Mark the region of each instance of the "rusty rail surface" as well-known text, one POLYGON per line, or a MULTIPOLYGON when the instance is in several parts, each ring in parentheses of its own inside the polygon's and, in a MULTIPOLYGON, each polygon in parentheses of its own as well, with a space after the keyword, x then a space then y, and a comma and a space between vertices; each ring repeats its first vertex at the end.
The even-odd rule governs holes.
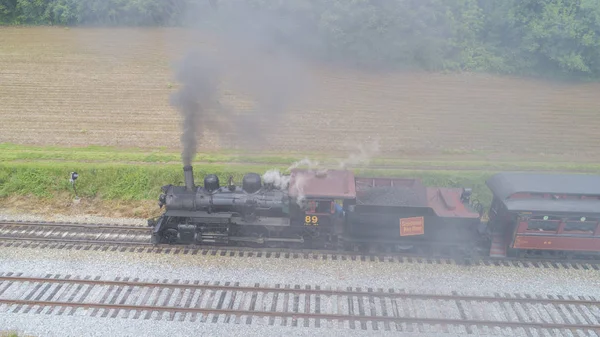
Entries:
POLYGON ((61 222, 26 221, 12 221, 0 220, 0 228, 6 226, 13 226, 26 227, 30 226, 47 227, 60 227, 75 228, 98 229, 109 229, 132 230, 143 230, 150 231, 149 227, 142 226, 128 225, 105 224, 85 223, 61 222))
POLYGON ((0 246, 51 249, 58 249, 127 251, 141 253, 183 254, 240 257, 307 259, 330 260, 343 260, 385 262, 444 264, 489 265, 546 269, 553 268, 559 269, 564 268, 600 270, 600 260, 557 260, 543 257, 529 258, 516 257, 494 258, 484 255, 467 257, 445 256, 433 256, 416 253, 355 252, 345 251, 309 249, 261 248, 240 246, 184 245, 151 244, 150 238, 152 229, 150 227, 103 224, 4 221, 0 221, 0 246))
POLYGON ((49 275, 42 277, 30 277, 19 274, 0 274, 0 310, 16 313, 35 311, 49 313, 59 307, 58 314, 85 309, 94 309, 80 313, 95 315, 102 311, 102 316, 139 318, 143 313, 145 318, 163 319, 165 312, 172 320, 176 314, 180 320, 196 320, 199 313, 203 322, 211 316, 213 322, 228 322, 233 315, 238 320, 244 317, 247 324, 267 317, 271 326, 278 318, 283 325, 290 318, 295 325, 302 319, 304 326, 318 327, 334 322, 354 328, 357 321, 362 329, 403 330, 403 324, 432 327, 448 330, 448 326, 471 328, 476 327, 493 327, 542 330, 557 329, 563 331, 590 331, 600 334, 600 317, 596 314, 600 308, 600 301, 594 297, 562 298, 554 296, 504 295, 485 296, 462 294, 440 294, 406 293, 398 290, 368 289, 322 289, 317 286, 284 285, 270 286, 246 286, 228 282, 224 284, 194 281, 175 282, 114 280, 102 280, 98 277, 73 278, 69 276, 49 275))
POLYGON ((399 292, 392 289, 386 290, 373 290, 365 291, 357 290, 290 288, 282 288, 259 286, 219 285, 158 282, 138 281, 111 280, 68 278, 31 277, 0 275, 0 281, 25 282, 68 283, 109 286, 146 287, 154 287, 188 289, 254 292, 263 292, 298 293, 314 295, 339 296, 364 296, 432 300, 441 300, 493 302, 529 303, 575 305, 593 305, 600 306, 600 300, 596 300, 594 297, 566 298, 559 296, 557 298, 537 296, 533 297, 526 295, 519 297, 513 297, 509 294, 490 296, 456 294, 430 294, 399 292))
POLYGON ((133 244, 150 245, 150 240, 151 228, 140 226, 101 224, 66 223, 46 222, 28 222, 0 221, 0 240, 51 242, 87 244, 95 243, 129 245, 133 244))

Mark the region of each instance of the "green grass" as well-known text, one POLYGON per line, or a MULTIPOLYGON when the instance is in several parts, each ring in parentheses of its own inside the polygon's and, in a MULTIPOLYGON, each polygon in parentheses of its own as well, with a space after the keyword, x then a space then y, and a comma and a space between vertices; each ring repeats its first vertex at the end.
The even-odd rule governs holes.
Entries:
MULTIPOLYGON (((165 149, 143 150, 92 146, 77 148, 27 146, 10 144, 0 144, 0 198, 12 196, 32 196, 45 199, 50 199, 74 192, 68 180, 70 171, 78 171, 77 191, 80 197, 110 200, 155 200, 160 193, 160 187, 168 184, 183 185, 183 178, 180 154, 165 149)), ((493 162, 481 161, 416 161, 388 158, 376 158, 372 163, 376 168, 355 168, 355 174, 362 176, 376 176, 420 178, 427 186, 469 187, 473 188, 473 197, 488 205, 492 196, 485 185, 485 180, 497 171, 530 169, 535 170, 600 172, 600 164, 582 163, 493 162)), ((245 172, 261 173, 274 168, 284 171, 292 163, 306 156, 300 154, 282 155, 275 154, 259 155, 239 155, 231 150, 218 153, 200 154, 195 158, 194 169, 196 182, 200 185, 205 174, 215 173, 225 182, 231 175, 238 183, 245 172)), ((334 159, 318 156, 310 157, 324 163, 335 163, 334 159)))
MULTIPOLYGON (((164 149, 153 149, 121 148, 93 146, 68 148, 64 147, 19 145, 6 143, 0 144, 0 162, 13 161, 79 161, 102 162, 128 162, 151 163, 177 163, 181 162, 181 154, 177 152, 171 151, 164 149)), ((195 162, 212 163, 225 162, 267 164, 277 163, 284 164, 290 164, 303 157, 281 155, 259 156, 240 155, 230 151, 222 151, 219 153, 197 154, 195 158, 195 162)))
MULTIPOLYGON (((77 182, 77 189, 79 197, 95 198, 111 200, 155 200, 160 193, 160 187, 169 184, 183 185, 182 166, 169 164, 163 165, 100 164, 71 162, 51 163, 0 163, 0 197, 7 197, 13 195, 25 196, 30 195, 40 198, 49 199, 73 191, 68 179, 72 170, 80 173, 77 182)), ((364 170, 355 170, 357 175, 366 176, 409 177, 421 178, 426 185, 461 187, 473 187, 474 197, 485 203, 489 202, 490 197, 484 182, 494 172, 434 171, 393 170, 364 170)), ((225 182, 231 174, 238 183, 245 172, 251 171, 262 173, 269 169, 277 168, 283 171, 285 166, 260 165, 246 166, 227 166, 214 164, 194 165, 195 180, 200 185, 204 174, 215 173, 225 182)))
MULTIPOLYGON (((32 195, 43 198, 51 198, 63 192, 72 192, 72 188, 69 182, 70 172, 76 171, 80 174, 77 183, 77 189, 79 196, 92 198, 128 200, 143 200, 156 198, 160 192, 160 187, 169 184, 183 184, 183 175, 181 165, 143 165, 96 163, 66 162, 55 163, 44 162, 40 163, 0 163, 0 197, 6 197, 12 195, 32 195)), ((212 164, 194 165, 195 176, 199 184, 204 175, 210 173, 217 173, 221 179, 226 180, 231 174, 237 180, 250 169, 243 166, 236 166, 234 170, 221 165, 212 164)), ((251 169, 258 172, 266 171, 272 166, 266 166, 258 170, 255 166, 251 169)))
MULTIPOLYGON (((181 160, 180 153, 164 149, 154 149, 120 148, 93 146, 68 148, 64 147, 19 145, 4 143, 0 145, 0 162, 20 162, 25 163, 58 162, 122 163, 153 164, 179 164, 181 160)), ((476 160, 454 160, 450 155, 450 159, 440 160, 412 160, 393 158, 375 157, 370 162, 370 167, 387 168, 445 170, 453 171, 460 170, 489 170, 493 171, 506 170, 532 170, 600 173, 600 163, 554 162, 539 162, 524 160, 500 161, 476 160)), ((198 153, 194 162, 205 164, 210 163, 249 166, 277 165, 288 166, 301 159, 308 157, 314 160, 327 165, 337 165, 340 158, 322 155, 309 155, 298 153, 284 153, 241 154, 233 151, 221 151, 217 153, 198 153)))
MULTIPOLYGON (((20 336, 17 332, 9 331, 0 331, 0 337, 20 337, 20 336)), ((24 334, 23 336, 25 336, 24 334)))

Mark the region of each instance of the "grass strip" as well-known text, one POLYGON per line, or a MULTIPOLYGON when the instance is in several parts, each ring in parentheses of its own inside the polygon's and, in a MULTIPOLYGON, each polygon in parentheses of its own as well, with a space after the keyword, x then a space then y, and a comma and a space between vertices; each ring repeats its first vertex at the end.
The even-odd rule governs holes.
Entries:
MULTIPOLYGON (((146 165, 68 162, 21 163, 5 162, 0 164, 0 198, 29 195, 44 199, 49 199, 67 194, 75 195, 69 182, 70 172, 76 171, 80 174, 77 183, 77 192, 80 197, 110 200, 155 200, 160 193, 160 187, 168 184, 183 185, 182 164, 146 165)), ((385 170, 355 169, 355 174, 362 176, 397 177, 420 178, 426 186, 473 187, 473 196, 486 205, 490 202, 491 197, 484 181, 494 173, 490 171, 429 171, 389 169, 385 170)), ((216 173, 224 183, 230 175, 239 183, 246 172, 256 172, 261 174, 269 169, 276 168, 282 171, 286 169, 286 165, 254 165, 250 166, 236 165, 196 164, 194 170, 196 183, 200 185, 204 176, 209 173, 216 173)))
MULTIPOLYGON (((164 149, 139 149, 133 148, 127 149, 110 147, 94 146, 69 148, 65 147, 20 145, 7 143, 1 143, 0 148, 0 162, 28 163, 45 162, 74 162, 107 163, 169 164, 178 165, 181 161, 180 153, 164 149)), ((521 160, 517 161, 459 160, 452 159, 438 160, 410 160, 398 158, 389 158, 377 157, 370 161, 368 167, 384 169, 400 168, 406 170, 446 170, 450 171, 465 170, 487 170, 491 171, 524 170, 579 172, 600 173, 600 163, 559 162, 555 161, 541 162, 521 160)), ((241 154, 230 150, 217 153, 199 153, 195 159, 196 163, 208 164, 239 165, 246 168, 253 166, 257 169, 264 165, 288 166, 300 160, 308 157, 325 165, 336 166, 342 158, 335 158, 324 155, 307 155, 299 153, 241 154)))

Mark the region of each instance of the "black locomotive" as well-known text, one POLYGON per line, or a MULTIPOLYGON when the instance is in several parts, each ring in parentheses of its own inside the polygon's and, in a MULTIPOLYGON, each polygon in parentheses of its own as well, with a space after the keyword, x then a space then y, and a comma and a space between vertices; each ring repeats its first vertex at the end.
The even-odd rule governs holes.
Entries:
POLYGON ((160 217, 149 221, 149 225, 154 227, 153 243, 212 245, 220 244, 257 245, 270 247, 329 248, 346 249, 359 246, 381 245, 410 250, 415 243, 424 242, 453 245, 472 242, 480 237, 478 230, 480 213, 470 206, 470 190, 459 188, 450 189, 428 188, 415 179, 355 178, 352 172, 347 170, 308 170, 294 169, 289 176, 279 176, 275 179, 262 179, 258 173, 248 173, 243 178, 241 187, 234 185, 231 178, 225 186, 221 186, 217 175, 208 174, 204 179, 204 186, 195 186, 192 166, 185 166, 184 170, 185 186, 163 186, 158 205, 167 209, 160 217))
MULTIPOLYGON (((274 183, 263 183, 260 174, 248 173, 243 177, 242 186, 235 186, 231 177, 226 186, 221 186, 219 178, 211 173, 204 178, 204 186, 195 186, 192 167, 187 165, 184 169, 185 186, 162 186, 162 193, 159 198, 159 207, 166 206, 166 211, 159 218, 149 221, 149 225, 154 227, 153 236, 153 243, 202 244, 221 244, 242 243, 273 246, 303 245, 324 233, 330 234, 328 230, 322 231, 317 226, 327 223, 325 218, 321 217, 318 224, 315 220, 320 213, 314 211, 308 218, 303 204, 290 197, 287 186, 279 186, 274 183), (306 226, 306 219, 313 226, 306 226)), ((315 211, 322 207, 317 200, 312 200, 307 203, 308 207, 316 206, 315 211)), ((331 216, 329 207, 326 215, 331 216)))

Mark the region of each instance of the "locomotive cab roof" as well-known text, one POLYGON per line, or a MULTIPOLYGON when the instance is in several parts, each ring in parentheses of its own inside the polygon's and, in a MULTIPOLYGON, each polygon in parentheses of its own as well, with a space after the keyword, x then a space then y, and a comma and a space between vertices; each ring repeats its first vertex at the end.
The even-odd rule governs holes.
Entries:
POLYGON ((346 199, 352 199, 356 198, 356 191, 353 171, 345 170, 317 170, 293 169, 291 172, 288 190, 290 196, 295 197, 302 195, 308 198, 323 198, 346 199))

